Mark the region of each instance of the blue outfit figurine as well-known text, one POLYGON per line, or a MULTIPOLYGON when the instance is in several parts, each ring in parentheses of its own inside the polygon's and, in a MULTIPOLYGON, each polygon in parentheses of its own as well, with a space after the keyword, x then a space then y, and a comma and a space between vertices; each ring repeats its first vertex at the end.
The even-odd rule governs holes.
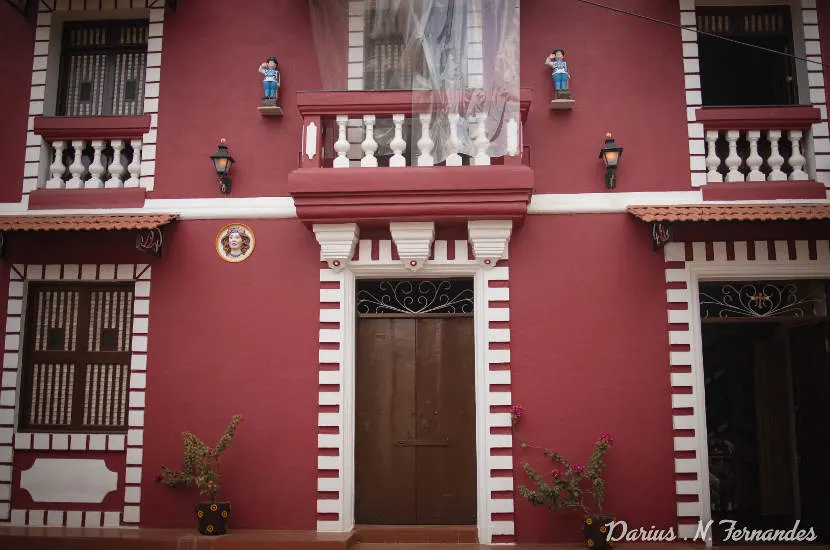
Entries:
POLYGON ((259 72, 265 75, 263 81, 264 95, 263 99, 276 101, 278 96, 278 89, 280 85, 280 73, 278 69, 277 70, 278 64, 276 57, 270 57, 267 61, 261 64, 259 68, 259 72))
POLYGON ((564 50, 560 49, 556 49, 545 59, 545 64, 553 69, 552 78, 555 89, 555 98, 566 97, 570 97, 569 85, 570 75, 568 69, 567 64, 564 60, 564 50))

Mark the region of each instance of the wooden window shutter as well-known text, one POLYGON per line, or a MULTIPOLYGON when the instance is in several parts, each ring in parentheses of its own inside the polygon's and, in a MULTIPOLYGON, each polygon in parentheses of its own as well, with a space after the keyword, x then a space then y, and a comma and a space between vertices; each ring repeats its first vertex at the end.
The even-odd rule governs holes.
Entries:
POLYGON ((47 283, 32 282, 29 287, 23 348, 23 369, 21 429, 32 431, 125 431, 127 426, 129 369, 131 352, 134 283, 87 284, 47 283))

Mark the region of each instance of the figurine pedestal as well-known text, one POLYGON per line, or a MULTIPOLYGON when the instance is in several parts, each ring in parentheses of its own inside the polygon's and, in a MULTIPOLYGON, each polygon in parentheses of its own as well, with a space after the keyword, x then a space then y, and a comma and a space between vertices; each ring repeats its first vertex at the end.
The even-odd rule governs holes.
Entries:
POLYGON ((550 103, 550 110, 571 110, 575 101, 571 99, 553 99, 550 103))
POLYGON ((263 100, 261 105, 257 108, 262 116, 282 116, 283 112, 282 108, 277 104, 275 100, 271 99, 272 100, 263 100))

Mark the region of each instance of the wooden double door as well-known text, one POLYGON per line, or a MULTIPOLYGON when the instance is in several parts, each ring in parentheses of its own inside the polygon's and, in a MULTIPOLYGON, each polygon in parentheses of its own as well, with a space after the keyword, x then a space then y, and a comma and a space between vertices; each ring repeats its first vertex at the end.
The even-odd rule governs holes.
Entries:
POLYGON ((411 317, 378 316, 358 318, 356 365, 356 522, 360 524, 450 524, 455 525, 476 524, 476 508, 474 328, 471 316, 411 317))

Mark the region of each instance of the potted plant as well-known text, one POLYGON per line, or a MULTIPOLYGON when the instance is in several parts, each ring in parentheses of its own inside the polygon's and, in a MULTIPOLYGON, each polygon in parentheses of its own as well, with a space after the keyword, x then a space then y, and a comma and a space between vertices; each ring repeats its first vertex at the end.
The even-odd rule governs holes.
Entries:
POLYGON ((242 415, 234 415, 223 435, 214 447, 209 447, 191 432, 183 432, 184 454, 182 471, 174 471, 161 465, 161 472, 154 477, 156 481, 170 487, 193 485, 199 489, 200 494, 210 496, 210 502, 200 502, 196 507, 199 532, 204 535, 223 535, 226 531, 226 524, 230 514, 230 502, 216 502, 216 496, 220 488, 218 481, 220 476, 219 465, 222 454, 232 443, 238 425, 242 420, 242 415))
POLYGON ((603 457, 613 444, 613 440, 609 434, 602 434, 594 444, 593 452, 585 466, 570 462, 557 452, 532 446, 520 440, 522 448, 540 449, 553 463, 554 467, 549 476, 542 475, 526 461, 522 462, 522 467, 535 486, 533 489, 519 485, 519 494, 533 505, 542 505, 553 511, 565 508, 577 508, 583 512, 583 530, 586 547, 594 549, 608 549, 614 545, 607 537, 610 522, 615 521, 614 516, 602 512, 602 506, 605 496, 605 481, 602 476, 605 465, 603 457), (589 494, 596 508, 592 508, 586 498, 589 494))

